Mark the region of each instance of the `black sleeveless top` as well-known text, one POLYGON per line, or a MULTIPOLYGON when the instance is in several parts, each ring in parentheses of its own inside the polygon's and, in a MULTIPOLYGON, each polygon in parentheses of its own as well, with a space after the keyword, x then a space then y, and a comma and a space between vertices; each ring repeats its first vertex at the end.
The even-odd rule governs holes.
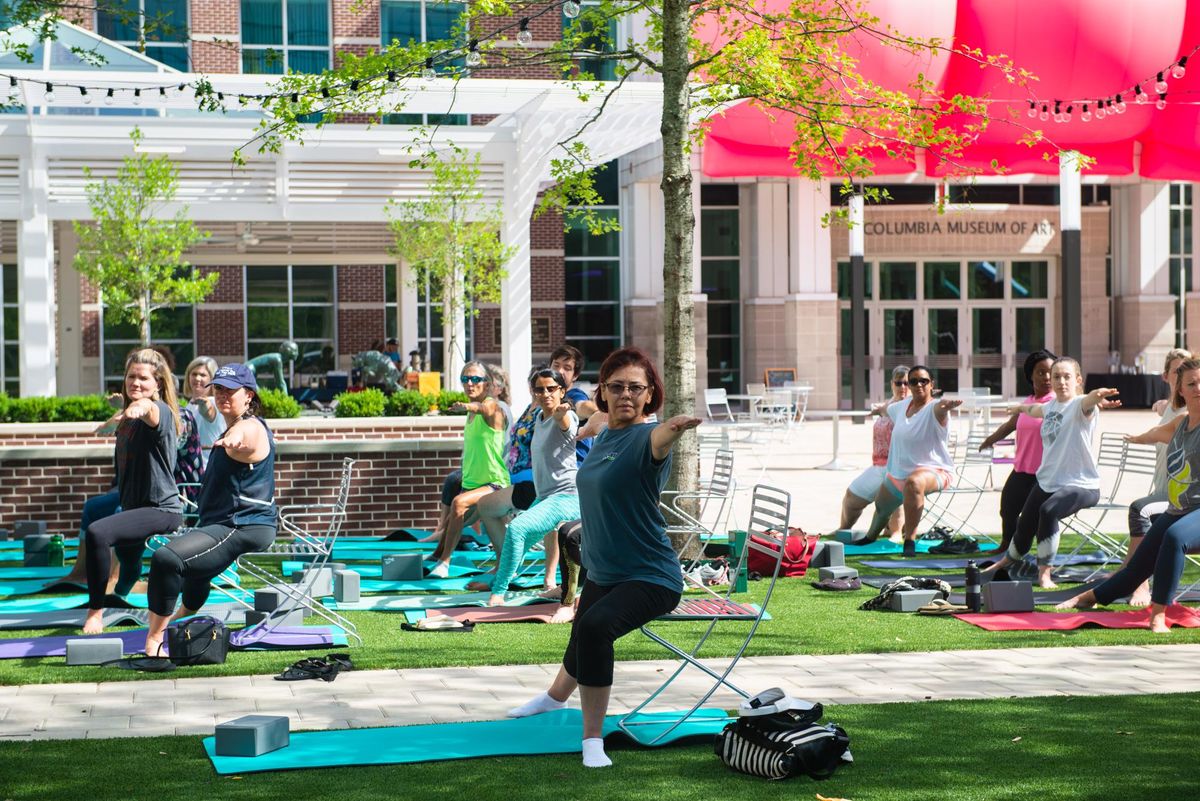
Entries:
POLYGON ((278 526, 278 510, 274 500, 275 485, 274 472, 276 449, 272 433, 261 418, 256 418, 266 431, 269 442, 269 452, 260 462, 253 464, 239 462, 228 455, 223 448, 213 448, 203 479, 198 500, 199 513, 198 526, 219 525, 234 527, 253 525, 278 526))

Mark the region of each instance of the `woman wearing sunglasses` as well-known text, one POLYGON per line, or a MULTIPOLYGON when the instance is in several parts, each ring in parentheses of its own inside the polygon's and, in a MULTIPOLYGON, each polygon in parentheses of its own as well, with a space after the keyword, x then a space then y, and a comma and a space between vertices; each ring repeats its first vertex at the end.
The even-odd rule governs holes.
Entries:
POLYGON ((961 400, 933 399, 935 387, 929 369, 921 364, 909 369, 907 381, 911 397, 887 404, 886 412, 893 424, 886 475, 875 499, 875 512, 867 534, 866 542, 874 541, 884 529, 891 514, 902 505, 904 513, 903 530, 905 556, 915 555, 916 528, 923 512, 925 496, 949 488, 953 464, 948 448, 948 412, 962 404, 961 400))
POLYGON ((441 540, 433 555, 436 564, 430 571, 430 577, 443 578, 448 576, 451 556, 458 545, 466 516, 478 499, 509 485, 510 479, 504 456, 507 421, 506 408, 495 397, 495 385, 487 366, 477 361, 470 361, 464 367, 459 377, 469 401, 453 404, 451 411, 468 413, 463 445, 461 490, 450 504, 450 513, 441 540))
MULTIPOLYGON (((839 528, 843 530, 851 529, 867 506, 871 504, 877 496, 885 477, 893 425, 891 418, 886 413, 887 403, 875 407, 874 412, 879 415, 873 427, 872 436, 872 465, 851 482, 843 499, 839 528)), ((892 369, 892 396, 888 403, 894 403, 904 400, 908 395, 907 377, 909 368, 905 366, 898 366, 892 369)), ((888 530, 894 536, 900 536, 903 509, 898 508, 889 519, 888 530)))
MULTIPOLYGON (((1036 485, 1036 474, 1042 460, 1041 419, 1017 411, 980 444, 979 452, 989 450, 999 441, 1016 432, 1016 450, 1012 470, 1003 487, 1000 502, 1000 515, 1002 523, 1001 542, 995 553, 1002 553, 1007 550, 1013 538, 1021 512, 1030 493, 1036 485)), ((1024 362, 1023 371, 1032 388, 1032 393, 1024 399, 1024 404, 1044 404, 1053 400, 1050 377, 1055 355, 1046 350, 1039 350, 1029 355, 1024 362)))
POLYGON ((579 425, 578 417, 564 397, 568 385, 562 374, 551 368, 542 368, 531 375, 530 389, 538 409, 534 417, 530 453, 536 498, 528 510, 514 518, 507 526, 495 576, 492 581, 489 605, 503 605, 505 591, 516 574, 529 546, 545 533, 555 531, 561 523, 579 518, 579 503, 575 481, 577 464, 575 440, 579 425))
POLYGON ((613 680, 615 640, 677 607, 683 584, 679 559, 667 536, 658 501, 670 471, 672 447, 683 433, 701 424, 699 419, 682 414, 659 425, 646 420, 662 406, 664 390, 659 373, 645 353, 636 348, 623 348, 609 355, 600 368, 597 407, 609 415, 607 430, 596 438, 592 450, 576 474, 582 524, 582 561, 587 573, 562 665, 548 691, 509 712, 510 717, 523 717, 566 707, 567 700, 578 687, 583 715, 583 766, 604 767, 612 764, 603 749, 602 728, 613 680))

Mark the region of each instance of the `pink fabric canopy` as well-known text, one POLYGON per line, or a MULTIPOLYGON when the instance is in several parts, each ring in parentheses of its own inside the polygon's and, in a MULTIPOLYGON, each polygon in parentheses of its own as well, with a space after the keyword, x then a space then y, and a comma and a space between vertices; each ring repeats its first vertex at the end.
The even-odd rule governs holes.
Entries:
MULTIPOLYGON (((1015 65, 1038 76, 1029 87, 1011 86, 996 69, 981 69, 976 61, 958 54, 920 59, 873 42, 861 46, 859 70, 868 78, 890 88, 906 87, 919 70, 947 96, 958 94, 992 98, 992 123, 955 163, 989 172, 993 158, 1008 172, 1058 174, 1057 149, 1076 149, 1096 160, 1089 173, 1126 176, 1135 170, 1135 148, 1141 145, 1140 175, 1155 179, 1200 180, 1200 106, 1170 100, 1199 101, 1200 55, 1181 80, 1166 76, 1169 85, 1167 109, 1136 104, 1129 88, 1150 77, 1142 87, 1154 100, 1153 76, 1200 43, 1200 0, 1158 0, 1151 6, 1124 0, 870 0, 869 10, 885 24, 913 37, 939 37, 959 48, 979 48, 984 54, 1006 54, 1015 65), (1056 98, 1075 101, 1072 122, 1061 123, 1028 118, 1029 99, 1052 103, 1056 98), (1121 91, 1128 111, 1083 123, 1081 99, 1110 97, 1121 91), (1031 148, 1018 142, 1027 132, 1024 125, 1042 130, 1050 140, 1031 148)), ((703 171, 711 177, 796 175, 789 147, 794 137, 794 117, 782 112, 773 119, 749 103, 740 103, 713 120, 703 151, 703 171)), ((934 176, 955 170, 931 152, 920 166, 907 159, 872 158, 876 175, 908 174, 919 168, 934 176)), ((768 8, 785 9, 789 0, 768 0, 768 8)))

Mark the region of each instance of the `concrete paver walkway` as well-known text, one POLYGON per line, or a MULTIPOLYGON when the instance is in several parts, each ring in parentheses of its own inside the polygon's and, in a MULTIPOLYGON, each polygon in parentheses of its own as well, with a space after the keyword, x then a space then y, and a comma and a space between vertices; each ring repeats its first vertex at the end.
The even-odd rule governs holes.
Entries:
MULTIPOLYGON (((288 715, 294 730, 403 725, 436 722, 495 719, 547 686, 558 665, 488 666, 484 667, 358 671, 341 674, 335 682, 279 682, 264 676, 0 687, 0 740, 102 738, 212 733, 215 723, 251 713, 288 715)), ((1200 691, 1200 645, 1047 648, 814 656, 752 657, 743 660, 734 675, 738 685, 752 692, 779 685, 796 696, 829 703, 872 703, 1059 695, 1108 695, 1200 691)), ((670 660, 618 663, 611 712, 625 711, 643 699, 675 666, 670 660)), ((688 707, 709 684, 701 672, 691 668, 664 699, 662 708, 688 707)), ((723 690, 711 703, 729 708, 739 701, 734 693, 723 690)))

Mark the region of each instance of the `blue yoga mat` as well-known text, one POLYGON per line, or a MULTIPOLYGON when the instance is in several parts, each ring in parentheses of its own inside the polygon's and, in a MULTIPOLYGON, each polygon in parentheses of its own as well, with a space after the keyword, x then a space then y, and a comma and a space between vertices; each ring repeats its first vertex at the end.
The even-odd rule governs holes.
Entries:
MULTIPOLYGON (((338 602, 331 598, 322 601, 328 608, 340 611, 371 611, 404 612, 419 610, 468 606, 485 606, 490 596, 489 592, 470 593, 392 596, 382 595, 364 596, 358 602, 338 602)), ((509 593, 503 606, 520 606, 546 602, 535 593, 521 594, 509 593)))
MULTIPOLYGON (((844 551, 846 556, 852 556, 893 554, 902 554, 904 545, 885 539, 881 539, 871 543, 859 545, 851 544, 844 544, 844 551)), ((917 540, 916 549, 918 553, 927 553, 931 547, 941 544, 941 540, 917 540)))
MULTIPOLYGON (((89 596, 81 593, 68 595, 20 598, 9 600, 0 600, 0 616, 19 615, 37 612, 43 612, 86 608, 89 596)), ((116 603, 116 596, 108 596, 106 608, 119 609, 147 609, 147 595, 139 593, 132 593, 124 597, 124 603, 116 603)), ((217 603, 230 600, 225 594, 214 591, 211 597, 212 602, 217 603)), ((233 592, 248 603, 253 603, 253 593, 243 591, 239 593, 233 592)))
MULTIPOLYGON (((446 578, 457 578, 477 576, 485 572, 470 563, 465 564, 452 560, 449 566, 449 574, 446 578)), ((363 564, 361 565, 348 565, 349 569, 359 573, 362 578, 382 578, 382 566, 378 564, 363 564)), ((294 561, 285 561, 280 565, 284 576, 289 577, 305 569, 306 563, 294 561)), ((433 566, 432 562, 427 561, 425 565, 426 571, 433 566)))
MULTIPOLYGON (((386 581, 379 579, 361 579, 361 589, 362 593, 421 592, 428 593, 432 592, 463 591, 471 581, 476 580, 477 576, 462 576, 464 577, 442 579, 428 578, 417 581, 386 581)), ((512 581, 512 586, 528 589, 542 586, 542 574, 518 576, 512 581)))
MULTIPOLYGON (((519 719, 417 725, 400 727, 291 733, 288 747, 255 757, 228 757, 215 755, 215 737, 204 738, 203 746, 219 775, 322 767, 402 764, 501 756, 579 753, 581 749, 582 714, 578 709, 565 709, 519 719)), ((723 710, 701 709, 664 739, 663 746, 687 738, 714 738, 730 719, 723 710)), ((635 727, 638 742, 649 742, 669 724, 658 722, 675 720, 682 712, 639 715, 646 724, 635 727)), ((605 718, 604 736, 622 735, 617 725, 620 715, 605 718)))
MULTIPOLYGON (((1002 557, 997 554, 969 554, 955 557, 924 559, 866 560, 861 563, 866 567, 888 569, 927 569, 948 570, 965 568, 967 560, 995 562, 1002 557)), ((1106 564, 1105 556, 1095 554, 1080 554, 1070 557, 1061 554, 1055 557, 1053 564, 1059 566, 1073 565, 1106 564)), ((1119 561, 1114 559, 1109 561, 1119 561)))
POLYGON ((64 577, 69 574, 72 568, 67 566, 59 567, 8 567, 0 568, 0 581, 6 581, 26 579, 39 579, 43 581, 64 577))

